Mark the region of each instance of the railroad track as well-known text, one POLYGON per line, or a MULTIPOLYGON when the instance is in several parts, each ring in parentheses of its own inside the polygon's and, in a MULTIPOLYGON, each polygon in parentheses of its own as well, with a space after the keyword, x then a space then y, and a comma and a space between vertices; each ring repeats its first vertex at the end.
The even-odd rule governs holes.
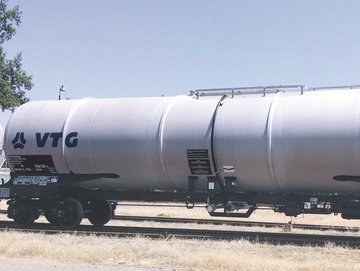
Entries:
MULTIPOLYGON (((206 224, 221 225, 242 226, 249 227, 280 228, 282 227, 287 224, 282 223, 264 222, 245 221, 233 220, 226 220, 204 219, 181 218, 159 217, 133 216, 114 216, 112 220, 140 221, 150 221, 164 223, 185 223, 206 224)), ((360 227, 346 227, 342 226, 320 225, 298 224, 292 224, 292 227, 295 229, 314 230, 327 231, 352 232, 360 232, 360 227)))
MULTIPOLYGON (((265 222, 246 221, 236 220, 197 219, 189 218, 156 217, 140 216, 131 216, 117 215, 112 218, 113 220, 132 221, 142 222, 145 221, 149 221, 161 223, 186 223, 201 224, 224 225, 250 227, 275 228, 281 228, 285 226, 285 223, 265 222)), ((310 230, 327 231, 350 232, 356 233, 360 231, 360 227, 335 226, 329 225, 320 225, 298 224, 292 224, 291 228, 296 229, 310 230)), ((5 214, 8 212, 4 210, 0 210, 0 214, 5 214)))
POLYGON ((13 231, 37 233, 48 234, 59 234, 90 235, 120 237, 142 236, 150 238, 177 238, 190 239, 213 240, 241 240, 241 239, 263 243, 280 244, 289 244, 303 246, 303 245, 320 246, 330 243, 337 245, 360 248, 360 237, 358 236, 319 235, 307 234, 281 233, 257 232, 235 231, 214 230, 192 229, 169 228, 147 227, 135 227, 113 226, 96 227, 87 225, 81 225, 78 229, 74 230, 58 229, 46 223, 36 223, 27 227, 22 227, 8 221, 0 221, 0 231, 13 231))

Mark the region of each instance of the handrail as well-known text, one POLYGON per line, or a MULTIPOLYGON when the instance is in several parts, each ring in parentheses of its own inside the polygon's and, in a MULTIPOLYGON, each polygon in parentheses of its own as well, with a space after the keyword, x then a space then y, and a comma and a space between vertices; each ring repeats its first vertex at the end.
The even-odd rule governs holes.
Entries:
POLYGON ((321 90, 327 90, 344 89, 355 89, 360 88, 360 85, 344 85, 342 86, 335 86, 319 87, 309 88, 309 90, 314 90, 312 91, 321 90))
POLYGON ((278 86, 265 86, 243 87, 225 88, 203 89, 191 90, 189 95, 195 95, 196 97, 205 96, 215 96, 227 94, 231 94, 232 98, 234 95, 257 94, 263 94, 264 97, 267 93, 275 93, 283 91, 298 91, 300 90, 302 94, 304 90, 307 87, 303 85, 280 85, 278 86))
POLYGON ((203 89, 190 90, 190 95, 198 98, 201 96, 214 96, 231 95, 232 99, 236 95, 262 94, 264 96, 271 93, 286 92, 290 92, 299 91, 302 95, 306 89, 306 91, 328 90, 343 89, 355 89, 360 88, 360 85, 336 86, 320 87, 316 87, 310 88, 304 85, 277 85, 279 86, 273 85, 275 86, 265 86, 243 87, 225 88, 203 89))

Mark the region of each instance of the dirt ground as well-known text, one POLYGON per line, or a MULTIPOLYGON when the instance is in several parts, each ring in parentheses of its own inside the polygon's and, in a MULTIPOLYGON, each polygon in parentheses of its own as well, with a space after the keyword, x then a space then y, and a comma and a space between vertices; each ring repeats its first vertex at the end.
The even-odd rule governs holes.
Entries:
POLYGON ((226 219, 230 220, 247 221, 255 221, 270 222, 283 223, 285 224, 291 220, 296 224, 329 225, 356 227, 360 227, 360 220, 348 220, 342 219, 340 214, 336 215, 332 214, 328 215, 314 215, 312 214, 300 215, 296 217, 288 217, 281 213, 276 213, 271 210, 258 209, 248 218, 234 218, 212 217, 206 211, 205 207, 198 207, 191 209, 186 209, 185 205, 177 204, 176 205, 181 207, 166 207, 169 203, 164 203, 165 207, 154 207, 134 206, 128 206, 123 204, 134 204, 127 202, 123 202, 116 208, 116 214, 121 215, 157 216, 190 218, 207 219, 217 219, 222 220, 226 219))
POLYGON ((69 263, 57 261, 33 259, 14 259, 10 258, 0 257, 1 266, 0 270, 13 271, 172 271, 175 269, 162 269, 145 267, 143 268, 131 266, 119 265, 93 265, 89 264, 69 263))

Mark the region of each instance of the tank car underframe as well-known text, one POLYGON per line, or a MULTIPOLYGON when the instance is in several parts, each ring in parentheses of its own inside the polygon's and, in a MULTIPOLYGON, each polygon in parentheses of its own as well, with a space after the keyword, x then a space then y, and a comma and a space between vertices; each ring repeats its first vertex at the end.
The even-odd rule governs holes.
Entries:
POLYGON ((206 208, 211 216, 236 217, 248 217, 259 207, 270 207, 276 212, 283 213, 287 216, 296 216, 300 214, 322 214, 341 213, 344 219, 360 219, 360 194, 341 194, 343 195, 324 193, 263 193, 235 192, 234 183, 228 180, 222 188, 213 184, 214 179, 209 178, 209 191, 197 191, 194 178, 189 178, 189 187, 187 191, 152 191, 148 190, 140 191, 89 190, 74 186, 64 185, 60 183, 55 183, 44 185, 16 185, 11 181, 0 187, 1 197, 8 199, 8 217, 13 219, 16 223, 24 225, 33 223, 42 213, 51 224, 65 228, 73 228, 78 226, 83 218, 87 218, 93 225, 101 226, 107 223, 113 216, 117 201, 185 202, 185 206, 190 209, 199 203, 206 203, 206 208))
POLYGON ((103 197, 86 197, 82 196, 81 191, 74 190, 71 188, 57 183, 47 184, 40 184, 36 185, 32 184, 14 184, 15 177, 4 185, 0 186, 0 199, 8 199, 8 217, 14 220, 17 224, 26 225, 33 223, 40 215, 44 215, 50 224, 69 229, 77 227, 81 222, 83 218, 87 218, 94 226, 102 226, 109 222, 114 214, 117 202, 109 200, 103 197))

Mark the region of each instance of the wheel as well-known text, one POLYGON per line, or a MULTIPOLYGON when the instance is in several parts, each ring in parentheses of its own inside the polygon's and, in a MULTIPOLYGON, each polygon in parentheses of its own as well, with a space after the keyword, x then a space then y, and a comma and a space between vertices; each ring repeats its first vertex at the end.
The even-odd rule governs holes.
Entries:
POLYGON ((16 202, 11 202, 8 208, 8 217, 13 219, 15 223, 23 226, 32 224, 39 216, 38 212, 35 209, 28 206, 23 205, 16 202))
POLYGON ((54 218, 56 222, 57 225, 63 227, 70 229, 77 228, 75 227, 79 226, 83 218, 83 209, 81 204, 78 199, 72 198, 66 198, 60 201, 59 201, 54 210, 54 218))
POLYGON ((48 222, 52 225, 56 225, 57 223, 56 216, 54 214, 53 210, 47 210, 44 215, 48 222))
POLYGON ((90 211, 87 215, 88 220, 95 226, 102 226, 109 222, 109 221, 113 215, 113 209, 110 203, 106 200, 95 200, 90 202, 89 207, 90 211))

